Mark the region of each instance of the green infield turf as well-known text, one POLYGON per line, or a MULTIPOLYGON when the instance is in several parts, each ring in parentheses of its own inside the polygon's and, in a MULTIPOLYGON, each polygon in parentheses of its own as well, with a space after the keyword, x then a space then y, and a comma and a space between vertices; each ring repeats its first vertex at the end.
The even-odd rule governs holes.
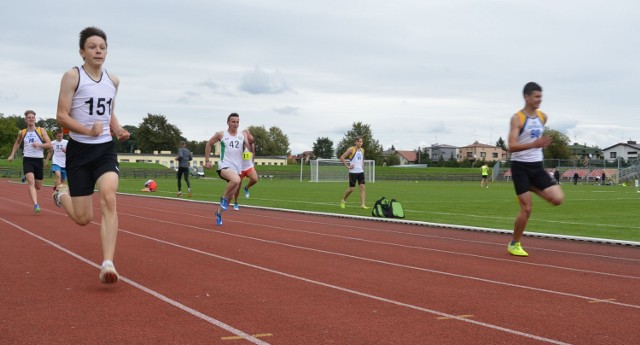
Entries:
MULTIPOLYGON (((367 204, 370 208, 380 196, 396 199, 402 203, 407 219, 420 221, 510 230, 519 208, 510 182, 490 183, 489 189, 482 189, 479 182, 419 181, 406 182, 381 181, 367 184, 367 204)), ((640 194, 631 186, 599 186, 583 184, 573 185, 565 183, 562 187, 566 195, 564 204, 554 207, 534 195, 533 211, 526 231, 633 241, 640 241, 640 227, 636 218, 640 201, 640 194)), ((316 183, 264 178, 251 189, 251 197, 247 199, 240 193, 239 204, 366 216, 371 216, 371 210, 360 210, 358 189, 347 199, 347 209, 341 209, 338 204, 346 188, 346 183, 316 183)), ((223 180, 207 178, 203 179, 191 179, 194 200, 218 201, 224 187, 223 180)), ((175 179, 158 179, 158 191, 153 195, 175 197, 177 188, 175 179)), ((143 187, 144 179, 121 179, 119 192, 147 194, 138 191, 143 187)), ((183 181, 183 192, 186 196, 186 186, 183 181)))

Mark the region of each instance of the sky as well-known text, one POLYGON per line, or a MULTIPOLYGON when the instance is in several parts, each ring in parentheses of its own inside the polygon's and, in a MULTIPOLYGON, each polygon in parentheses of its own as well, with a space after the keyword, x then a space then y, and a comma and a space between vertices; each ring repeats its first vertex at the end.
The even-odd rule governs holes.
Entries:
POLYGON ((565 133, 572 142, 605 148, 621 142, 640 139, 640 118, 636 99, 640 77, 639 1, 546 0, 534 1, 500 0, 322 0, 218 0, 176 1, 156 0, 92 2, 64 0, 52 1, 2 1, 0 10, 0 114, 21 116, 27 108, 35 110, 39 118, 54 118, 61 77, 66 70, 83 64, 79 54, 78 33, 87 26, 97 26, 107 33, 109 49, 104 68, 121 79, 114 111, 122 124, 138 126, 147 114, 164 115, 189 140, 206 141, 217 131, 226 129, 226 116, 234 111, 240 114, 240 126, 278 126, 289 138, 291 154, 311 150, 316 139, 327 136, 336 146, 357 121, 368 125, 384 149, 412 150, 435 144, 463 146, 476 142, 494 144, 501 137, 506 140, 510 116, 523 107, 522 86, 532 80, 544 87, 541 109, 549 116, 548 127, 565 133))

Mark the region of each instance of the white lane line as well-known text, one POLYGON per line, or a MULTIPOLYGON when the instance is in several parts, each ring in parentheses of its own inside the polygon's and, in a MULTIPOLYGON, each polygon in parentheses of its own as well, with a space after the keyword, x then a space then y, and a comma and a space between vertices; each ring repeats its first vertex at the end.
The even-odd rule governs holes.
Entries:
MULTIPOLYGON (((451 314, 417 306, 381 297, 338 286, 287 273, 222 256, 185 246, 151 237, 120 229, 120 231, 128 234, 189 251, 211 257, 245 266, 259 270, 321 286, 359 296, 391 304, 448 318, 507 333, 548 343, 566 345, 570 344, 561 341, 523 332, 508 328, 469 319, 451 314)), ((168 223, 179 225, 177 223, 165 222, 168 223)))
MULTIPOLYGON (((267 240, 233 233, 229 233, 205 228, 162 220, 149 218, 137 215, 130 214, 126 214, 127 216, 174 225, 178 227, 187 227, 204 231, 217 233, 229 236, 252 240, 291 248, 331 255, 381 264, 391 266, 454 277, 458 278, 511 287, 569 297, 581 299, 588 301, 601 300, 600 298, 590 297, 581 295, 534 287, 499 281, 483 278, 460 274, 407 265, 385 261, 336 252, 294 245, 271 240, 267 240)), ((633 308, 640 309, 640 305, 628 304, 615 301, 602 301, 604 303, 633 308)), ((135 236, 139 236, 155 240, 154 238, 132 232, 124 231, 135 236)), ((276 229, 286 229, 280 227, 272 226, 264 226, 276 229)), ((238 222, 236 223, 248 224, 255 226, 258 224, 238 222)), ((162 240, 156 240, 163 242, 162 240)))
MULTIPOLYGON (((254 344, 265 345, 269 344, 221 321, 213 318, 194 309, 180 303, 174 300, 123 276, 120 276, 120 280, 124 281, 132 286, 153 296, 196 317, 225 330, 254 344)), ((4 222, 20 230, 29 235, 34 237, 75 258, 100 270, 100 265, 97 264, 45 238, 3 218, 0 218, 4 222)), ((99 225, 99 224, 92 222, 93 223, 99 225)))
MULTIPOLYGON (((467 253, 463 253, 432 248, 406 245, 389 242, 370 240, 358 237, 354 237, 322 233, 305 230, 266 225, 259 223, 250 223, 234 220, 225 220, 228 222, 251 225, 255 227, 267 227, 286 231, 311 234, 319 236, 338 238, 359 241, 369 243, 392 246, 411 249, 436 252, 455 255, 456 256, 465 256, 495 261, 506 262, 514 264, 548 268, 575 272, 601 275, 620 278, 640 280, 640 276, 625 275, 598 271, 575 268, 563 266, 512 260, 467 253)), ((187 215, 191 217, 196 217, 208 219, 211 217, 181 212, 167 211, 163 211, 163 213, 171 213, 178 214, 182 216, 187 215)), ((324 225, 323 223, 309 221, 308 223, 324 225)), ((140 216, 124 213, 119 213, 135 217, 140 216)), ((277 220, 282 221, 282 217, 277 220)), ((273 217, 267 217, 270 218, 277 219, 273 217)))

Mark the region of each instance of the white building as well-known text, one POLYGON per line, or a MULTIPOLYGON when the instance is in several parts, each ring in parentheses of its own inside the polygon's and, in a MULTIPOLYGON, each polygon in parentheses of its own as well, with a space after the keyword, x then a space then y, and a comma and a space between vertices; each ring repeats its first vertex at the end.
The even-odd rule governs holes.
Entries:
POLYGON ((619 143, 612 146, 606 148, 602 150, 605 161, 606 160, 609 162, 614 162, 620 158, 624 159, 626 161, 633 160, 637 160, 639 157, 638 152, 640 152, 640 146, 634 141, 629 140, 627 143, 619 143))

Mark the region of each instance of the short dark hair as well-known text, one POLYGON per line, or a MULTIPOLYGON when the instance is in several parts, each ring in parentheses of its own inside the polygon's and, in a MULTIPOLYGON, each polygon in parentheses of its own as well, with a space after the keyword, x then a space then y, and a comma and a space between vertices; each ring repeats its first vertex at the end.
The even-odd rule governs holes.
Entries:
POLYGON ((79 45, 80 49, 84 49, 84 46, 88 38, 93 36, 97 36, 101 37, 107 44, 107 40, 106 33, 102 30, 98 28, 94 27, 87 27, 80 32, 79 39, 79 45))
POLYGON ((59 128, 55 130, 55 134, 57 135, 58 134, 62 134, 64 133, 63 129, 61 129, 59 128))
POLYGON ((34 116, 36 115, 35 111, 31 110, 26 110, 24 114, 24 116, 26 116, 30 114, 33 114, 34 116))
POLYGON ((238 117, 239 119, 239 114, 235 113, 231 113, 228 117, 227 119, 227 123, 229 121, 231 117, 238 117))
POLYGON ((534 82, 528 82, 524 87, 523 91, 523 95, 529 95, 536 91, 542 92, 542 87, 538 84, 534 82))

